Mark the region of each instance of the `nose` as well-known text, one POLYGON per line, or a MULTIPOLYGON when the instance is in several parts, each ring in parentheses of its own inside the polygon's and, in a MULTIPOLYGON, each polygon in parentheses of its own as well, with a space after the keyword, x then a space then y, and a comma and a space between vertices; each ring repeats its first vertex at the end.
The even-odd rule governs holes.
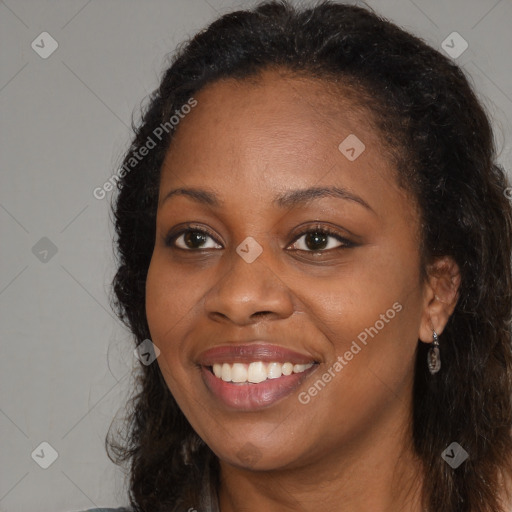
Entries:
POLYGON ((234 251, 226 259, 227 261, 221 272, 221 276, 212 288, 210 288, 205 298, 205 306, 208 317, 215 321, 228 321, 240 325, 255 323, 266 317, 270 320, 281 319, 291 316, 294 310, 291 291, 271 267, 268 261, 261 254, 255 261, 248 263, 234 251))

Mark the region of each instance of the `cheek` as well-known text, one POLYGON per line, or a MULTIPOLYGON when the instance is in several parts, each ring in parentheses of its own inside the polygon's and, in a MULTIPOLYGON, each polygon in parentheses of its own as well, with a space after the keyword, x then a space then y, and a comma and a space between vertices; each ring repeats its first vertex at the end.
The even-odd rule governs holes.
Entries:
POLYGON ((185 343, 187 328, 191 323, 191 319, 200 305, 196 287, 189 276, 185 283, 182 276, 175 272, 170 271, 164 257, 155 252, 149 266, 146 284, 146 315, 152 342, 159 348, 160 354, 157 360, 163 376, 172 392, 176 391, 176 385, 173 383, 188 377, 185 371, 185 365, 191 366, 187 363, 185 343))
POLYGON ((208 287, 208 278, 201 272, 184 272, 172 267, 165 252, 157 249, 154 253, 149 267, 146 282, 146 315, 152 342, 159 348, 160 352, 157 362, 169 389, 185 414, 190 416, 190 404, 197 403, 197 397, 191 398, 193 388, 187 384, 199 377, 199 370, 194 363, 191 355, 193 347, 190 341, 197 330, 201 317, 204 313, 204 297, 208 287))
MULTIPOLYGON (((350 440, 401 404, 407 404, 412 386, 415 353, 417 345, 417 327, 421 297, 420 291, 412 291, 395 280, 395 286, 382 286, 382 281, 359 279, 355 275, 341 283, 336 296, 336 284, 331 284, 320 300, 319 293, 311 292, 312 307, 317 308, 311 313, 330 346, 331 357, 320 369, 299 398, 304 411, 314 411, 315 424, 319 425, 317 435, 322 438, 326 433, 325 426, 341 439, 350 440)), ((310 424, 307 428, 316 430, 316 426, 310 424)))
POLYGON ((335 379, 341 388, 350 390, 350 394, 331 398, 359 404, 368 403, 364 396, 385 395, 397 391, 410 376, 414 366, 414 359, 418 341, 417 336, 421 316, 422 300, 417 253, 413 251, 398 259, 391 249, 387 250, 382 245, 365 251, 363 256, 356 258, 345 268, 341 267, 337 275, 332 279, 319 281, 311 278, 302 278, 301 288, 307 295, 301 295, 307 315, 316 326, 330 345, 330 358, 324 370, 332 369, 333 373, 344 377, 335 379), (332 367, 339 357, 343 358, 336 368, 332 367))
POLYGON ((178 384, 189 377, 180 359, 184 357, 184 353, 181 341, 185 334, 183 329, 187 316, 193 308, 193 298, 189 297, 191 286, 184 286, 175 272, 169 272, 165 259, 155 252, 150 263, 146 283, 146 315, 151 336, 151 341, 160 349, 160 354, 156 361, 167 385, 175 399, 181 404, 186 403, 184 393, 185 387, 178 384))
MULTIPOLYGON (((356 253, 348 265, 339 267, 328 279, 304 275, 296 277, 289 282, 300 283, 292 288, 296 296, 300 298, 301 310, 330 338, 346 339, 356 337, 361 332, 377 323, 377 330, 382 331, 389 331, 392 324, 394 329, 403 321, 405 314, 396 310, 406 309, 415 315, 419 314, 422 301, 421 289, 419 283, 419 274, 414 255, 408 261, 400 260, 393 256, 387 257, 381 246, 356 253), (395 303, 402 305, 393 307, 395 303)), ((408 326, 410 333, 414 322, 408 326)))
POLYGON ((159 251, 154 252, 148 271, 146 283, 146 315, 150 331, 154 340, 164 343, 169 339, 180 339, 175 335, 183 323, 194 313, 194 309, 201 300, 197 285, 194 281, 194 275, 184 276, 178 272, 172 270, 164 255, 159 251))

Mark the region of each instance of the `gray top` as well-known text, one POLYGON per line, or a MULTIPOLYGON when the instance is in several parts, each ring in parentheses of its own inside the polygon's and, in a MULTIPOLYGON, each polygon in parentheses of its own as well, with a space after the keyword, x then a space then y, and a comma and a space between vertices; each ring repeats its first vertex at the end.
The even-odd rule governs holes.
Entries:
POLYGON ((96 508, 92 509, 89 509, 86 511, 83 512, 129 512, 129 509, 123 508, 96 508))

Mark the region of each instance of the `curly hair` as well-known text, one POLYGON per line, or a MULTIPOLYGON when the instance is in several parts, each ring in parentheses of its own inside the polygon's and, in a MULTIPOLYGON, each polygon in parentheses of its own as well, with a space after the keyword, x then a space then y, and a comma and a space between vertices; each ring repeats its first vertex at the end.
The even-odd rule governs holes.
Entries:
MULTIPOLYGON (((381 139, 394 161, 400 186, 411 191, 419 207, 421 230, 421 275, 426 278, 428 266, 444 255, 452 257, 461 270, 460 298, 441 337, 443 371, 431 377, 425 363, 428 344, 418 343, 413 394, 412 426, 414 449, 425 470, 423 505, 430 512, 505 512, 499 494, 512 477, 512 207, 504 191, 510 184, 503 169, 496 164, 496 149, 489 119, 462 70, 440 52, 367 8, 322 1, 315 6, 297 7, 283 0, 263 2, 251 9, 225 14, 178 48, 157 89, 148 98, 138 125, 132 121, 134 137, 125 157, 112 210, 115 218, 117 269, 113 282, 113 309, 131 331, 136 345, 150 337, 145 308, 145 283, 154 243, 160 171, 174 131, 157 129, 206 85, 223 78, 244 80, 271 67, 340 84, 372 112, 381 139), (452 441, 457 441, 471 456, 455 471, 439 456, 452 441), (150 140, 154 146, 142 159, 138 153, 150 140)), ((108 456, 117 464, 130 463, 130 502, 135 512, 183 511, 198 504, 205 474, 211 474, 213 490, 218 484, 219 460, 197 436, 170 393, 157 364, 138 367, 138 388, 128 402, 124 429, 105 439, 108 456)))

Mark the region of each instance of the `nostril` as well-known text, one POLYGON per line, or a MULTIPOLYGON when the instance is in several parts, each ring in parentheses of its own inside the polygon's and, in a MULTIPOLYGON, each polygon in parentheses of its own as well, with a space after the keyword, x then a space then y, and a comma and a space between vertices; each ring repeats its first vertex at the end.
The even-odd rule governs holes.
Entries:
POLYGON ((262 312, 257 312, 252 314, 251 316, 263 316, 268 315, 272 313, 271 311, 260 311, 262 312))

